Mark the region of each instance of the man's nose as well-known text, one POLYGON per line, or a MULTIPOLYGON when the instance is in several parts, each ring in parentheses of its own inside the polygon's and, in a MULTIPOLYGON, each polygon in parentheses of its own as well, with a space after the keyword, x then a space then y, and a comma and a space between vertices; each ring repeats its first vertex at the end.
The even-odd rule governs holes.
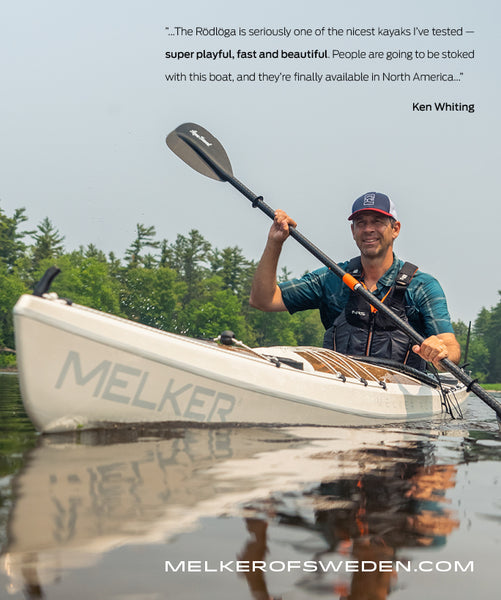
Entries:
POLYGON ((364 231, 371 231, 376 229, 376 224, 373 222, 366 222, 362 224, 361 227, 364 231))

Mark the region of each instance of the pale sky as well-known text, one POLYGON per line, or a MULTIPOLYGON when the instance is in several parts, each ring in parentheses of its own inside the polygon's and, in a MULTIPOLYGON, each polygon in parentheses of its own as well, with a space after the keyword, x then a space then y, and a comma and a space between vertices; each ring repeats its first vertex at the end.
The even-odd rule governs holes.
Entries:
MULTIPOLYGON (((224 1, 171 3, 160 0, 28 0, 2 3, 0 49, 2 88, 0 96, 0 206, 9 216, 17 207, 26 207, 32 229, 47 215, 64 236, 67 251, 91 243, 121 256, 134 237, 136 223, 155 225, 159 240, 197 229, 216 247, 241 246, 246 257, 258 260, 271 222, 229 185, 209 180, 183 164, 165 145, 165 135, 186 121, 201 124, 223 142, 236 176, 274 208, 284 208, 298 221, 300 230, 334 260, 344 260, 356 254, 347 219, 353 199, 368 191, 382 191, 394 199, 403 228, 395 252, 436 276, 446 290, 452 319, 473 320, 482 306, 496 305, 501 287, 498 252, 500 211, 498 202, 500 59, 500 5, 493 0, 424 0, 418 3, 326 0, 282 3, 259 0, 245 4, 224 1), (165 73, 224 73, 229 72, 318 73, 368 72, 455 73, 459 82, 194 83, 165 81, 165 73), (309 50, 474 52, 473 58, 378 61, 329 59, 165 60, 165 51, 220 50, 309 50), (377 36, 369 37, 183 37, 167 35, 176 26, 190 27, 265 28, 461 28, 475 33, 454 37, 377 36), (475 104, 475 112, 413 111, 414 102, 433 105, 437 102, 475 104)), ((321 265, 291 239, 281 260, 295 276, 321 265)))

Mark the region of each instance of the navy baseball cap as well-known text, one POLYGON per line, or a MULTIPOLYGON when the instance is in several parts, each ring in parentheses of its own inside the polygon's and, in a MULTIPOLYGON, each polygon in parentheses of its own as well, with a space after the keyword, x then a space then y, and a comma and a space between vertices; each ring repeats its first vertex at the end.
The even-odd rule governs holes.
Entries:
POLYGON ((398 220, 395 206, 388 196, 384 194, 376 192, 368 192, 354 201, 352 208, 352 213, 347 219, 352 220, 357 213, 366 210, 371 210, 379 212, 387 216, 398 220))

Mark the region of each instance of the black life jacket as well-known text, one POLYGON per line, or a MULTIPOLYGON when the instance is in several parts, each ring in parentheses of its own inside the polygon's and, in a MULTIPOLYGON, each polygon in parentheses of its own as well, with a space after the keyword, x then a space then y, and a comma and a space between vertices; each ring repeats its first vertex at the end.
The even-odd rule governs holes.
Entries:
MULTIPOLYGON (((389 318, 372 307, 364 298, 352 291, 343 312, 338 316, 331 327, 327 329, 324 338, 324 347, 330 348, 342 353, 355 356, 370 356, 393 360, 421 370, 426 370, 426 362, 412 351, 413 341, 394 324, 389 318)), ((405 292, 418 268, 411 263, 405 262, 396 277, 395 282, 382 301, 398 316, 403 320, 409 322, 405 308, 405 292)), ((362 273, 361 257, 356 257, 349 262, 347 271, 358 279, 362 273)))

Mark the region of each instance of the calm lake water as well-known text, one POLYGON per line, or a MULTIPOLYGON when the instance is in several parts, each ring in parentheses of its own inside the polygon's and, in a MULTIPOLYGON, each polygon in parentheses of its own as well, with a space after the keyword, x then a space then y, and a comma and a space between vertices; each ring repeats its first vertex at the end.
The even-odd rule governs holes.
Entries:
POLYGON ((97 432, 44 436, 37 435, 22 409, 16 375, 0 375, 0 598, 143 600, 171 599, 290 599, 415 600, 425 598, 497 598, 501 549, 501 438, 493 412, 475 397, 470 398, 463 420, 437 419, 408 426, 380 428, 191 428, 97 432), (249 560, 258 567, 251 573, 249 560))

